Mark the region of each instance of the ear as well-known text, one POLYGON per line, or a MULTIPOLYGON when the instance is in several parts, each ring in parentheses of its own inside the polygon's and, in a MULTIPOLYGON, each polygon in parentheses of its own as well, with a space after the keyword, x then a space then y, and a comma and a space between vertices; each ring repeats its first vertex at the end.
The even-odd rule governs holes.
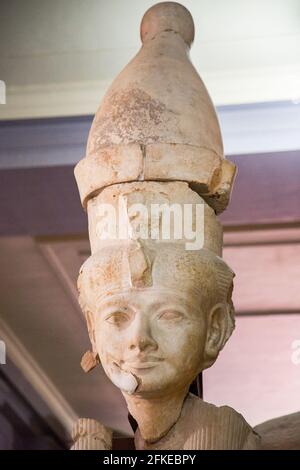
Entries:
POLYGON ((96 348, 95 336, 94 325, 94 321, 92 313, 89 311, 85 310, 85 315, 87 323, 87 327, 90 339, 92 346, 92 351, 87 351, 83 356, 81 360, 81 365, 82 369, 86 372, 88 372, 98 365, 100 361, 96 348))
POLYGON ((233 327, 232 318, 230 312, 230 305, 226 303, 217 303, 211 310, 208 316, 207 336, 206 340, 205 351, 205 368, 210 367, 215 361, 219 353, 232 333, 233 327))
POLYGON ((95 336, 94 321, 93 314, 89 310, 85 310, 84 314, 86 319, 88 332, 92 347, 93 353, 97 353, 95 336))

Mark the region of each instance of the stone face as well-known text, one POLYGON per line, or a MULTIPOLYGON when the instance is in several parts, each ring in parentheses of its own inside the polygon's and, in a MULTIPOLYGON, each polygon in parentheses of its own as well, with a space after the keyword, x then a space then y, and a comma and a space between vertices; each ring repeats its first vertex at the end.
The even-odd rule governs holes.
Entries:
POLYGON ((146 441, 157 441, 174 423, 180 415, 182 404, 190 384, 199 372, 212 365, 233 330, 234 322, 231 298, 233 273, 222 260, 209 250, 187 251, 183 245, 172 242, 151 244, 130 240, 104 247, 88 259, 83 265, 78 283, 81 306, 87 318, 93 349, 98 352, 102 366, 108 376, 123 392, 130 412, 137 421, 143 437, 146 441))
POLYGON ((86 206, 87 200, 102 189, 112 184, 138 181, 187 181, 201 196, 208 195, 207 202, 218 212, 222 212, 228 204, 236 167, 224 159, 222 139, 215 110, 204 84, 189 59, 188 50, 194 34, 193 21, 189 12, 180 5, 166 2, 153 7, 144 16, 141 27, 142 47, 138 54, 125 68, 114 81, 105 95, 93 121, 88 140, 86 156, 76 167, 75 173, 83 205, 86 206), (167 23, 171 28, 164 28, 167 23))
MULTIPOLYGON (((86 319, 93 350, 83 356, 82 366, 86 372, 100 362, 108 377, 123 392, 130 414, 137 422, 136 446, 140 449, 248 449, 257 447, 257 437, 241 416, 232 409, 214 407, 193 396, 188 395, 189 386, 199 373, 212 365, 234 329, 234 309, 231 298, 234 274, 222 259, 222 230, 216 215, 227 207, 235 172, 235 166, 224 159, 221 134, 215 110, 203 83, 189 60, 188 50, 194 36, 194 27, 191 15, 183 6, 172 2, 163 2, 151 8, 144 16, 141 27, 142 49, 111 85, 97 112, 89 135, 86 157, 78 163, 75 173, 83 205, 87 209, 92 256, 82 265, 78 279, 79 301, 86 319)), ((79 431, 76 448, 108 448, 109 437, 92 440, 97 431, 79 431)))

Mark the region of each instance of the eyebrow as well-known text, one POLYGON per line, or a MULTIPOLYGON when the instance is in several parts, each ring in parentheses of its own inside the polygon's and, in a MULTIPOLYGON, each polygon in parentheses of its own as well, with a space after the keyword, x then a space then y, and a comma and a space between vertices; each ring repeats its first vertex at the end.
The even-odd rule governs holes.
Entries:
MULTIPOLYGON (((121 293, 108 296, 101 301, 97 310, 100 315, 104 309, 105 310, 113 307, 118 308, 118 306, 127 307, 132 310, 140 310, 138 306, 135 304, 134 299, 130 301, 127 293, 121 293)), ((159 300, 154 300, 154 302, 149 305, 152 311, 165 309, 166 308, 171 310, 173 309, 182 311, 185 307, 184 303, 179 301, 179 303, 177 299, 163 299, 159 300)))
POLYGON ((126 303, 126 305, 130 306, 130 304, 121 294, 120 296, 105 300, 101 301, 99 306, 99 310, 115 306, 117 304, 126 303))

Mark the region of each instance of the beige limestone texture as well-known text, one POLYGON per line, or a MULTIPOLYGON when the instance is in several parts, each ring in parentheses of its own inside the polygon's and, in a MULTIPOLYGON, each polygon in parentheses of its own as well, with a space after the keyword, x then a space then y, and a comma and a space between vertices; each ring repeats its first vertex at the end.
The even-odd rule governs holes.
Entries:
POLYGON ((72 439, 74 443, 71 450, 107 450, 111 449, 112 445, 112 431, 97 421, 93 419, 85 418, 80 418, 75 424, 72 431, 72 439))
POLYGON ((136 182, 114 185, 106 188, 97 196, 89 200, 87 209, 89 224, 89 236, 92 255, 100 249, 113 243, 118 243, 121 238, 131 240, 144 239, 153 244, 163 241, 167 243, 171 241, 185 245, 187 249, 193 250, 202 248, 210 250, 219 256, 222 256, 222 227, 212 210, 198 194, 190 189, 187 183, 181 182, 136 182), (157 234, 157 238, 152 237, 154 229, 157 234), (113 240, 109 234, 116 236, 113 240), (160 210, 158 215, 158 206, 160 210))
POLYGON ((260 424, 255 427, 255 431, 261 435, 261 445, 263 450, 300 450, 300 412, 295 413, 279 417, 260 424))
MULTIPOLYGON (((173 2, 161 2, 144 14, 141 27, 142 48, 115 80, 107 92, 94 119, 88 140, 86 156, 76 165, 75 174, 82 202, 87 211, 92 255, 82 266, 78 280, 79 300, 86 319, 92 348, 83 358, 82 365, 87 372, 100 361, 106 374, 124 395, 129 412, 138 424, 136 448, 179 449, 250 449, 258 447, 258 438, 240 415, 230 408, 216 408, 188 394, 189 386, 199 373, 212 365, 234 329, 234 310, 231 298, 234 274, 222 259, 222 231, 216 216, 228 205, 236 167, 224 158, 221 134, 215 110, 203 82, 189 60, 188 52, 194 36, 193 19, 185 7, 173 2), (203 245, 195 250, 188 250, 186 233, 177 238, 143 238, 139 231, 141 216, 138 210, 131 210, 134 203, 149 208, 151 204, 163 204, 170 206, 200 205, 204 212, 204 225, 199 227, 192 215, 193 229, 203 237, 203 245), (118 227, 130 227, 126 238, 113 236, 103 225, 103 209, 106 205, 114 209, 122 200, 121 220, 117 222, 118 227)), ((82 445, 103 445, 88 438, 82 445)), ((158 227, 163 224, 158 216, 158 227)), ((172 221, 168 226, 172 234, 172 221)))
POLYGON ((219 407, 206 403, 196 396, 189 394, 185 400, 179 417, 177 421, 167 434, 157 441, 152 443, 144 440, 138 429, 135 435, 135 445, 137 449, 146 450, 175 450, 179 449, 186 450, 259 450, 261 446, 260 441, 260 436, 254 432, 242 416, 233 409, 227 406, 219 407))
POLYGON ((174 243, 151 245, 137 241, 125 241, 102 249, 90 257, 82 267, 78 283, 81 307, 86 315, 93 351, 98 353, 102 365, 107 375, 122 391, 127 402, 129 411, 138 423, 140 432, 146 442, 156 442, 169 431, 179 418, 190 384, 199 372, 212 365, 229 337, 234 327, 233 307, 231 299, 233 274, 224 261, 209 250, 203 249, 196 252, 188 252, 183 245, 174 243))
POLYGON ((179 180, 188 182, 202 196, 206 195, 208 203, 218 212, 222 212, 228 204, 235 173, 235 166, 224 159, 222 139, 216 112, 204 84, 190 61, 188 53, 191 40, 194 34, 194 27, 191 15, 183 6, 172 2, 165 2, 156 5, 146 12, 141 25, 142 48, 114 81, 105 95, 93 121, 88 140, 86 155, 76 166, 75 173, 83 205, 103 188, 112 184, 141 180, 175 181, 179 180))
POLYGON ((81 365, 82 369, 86 372, 88 372, 95 368, 100 362, 99 360, 98 353, 96 352, 91 351, 87 351, 82 357, 81 361, 81 365))

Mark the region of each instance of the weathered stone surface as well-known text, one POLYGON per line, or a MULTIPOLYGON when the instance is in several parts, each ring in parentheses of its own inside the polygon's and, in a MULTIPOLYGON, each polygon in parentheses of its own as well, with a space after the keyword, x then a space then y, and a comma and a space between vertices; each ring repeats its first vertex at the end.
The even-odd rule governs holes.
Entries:
POLYGON ((197 193, 191 190, 187 183, 181 182, 164 183, 160 182, 136 182, 114 185, 106 188, 97 196, 89 200, 87 209, 89 224, 89 235, 92 255, 106 245, 110 245, 114 242, 118 243, 121 237, 134 240, 147 239, 148 243, 152 243, 173 241, 181 244, 185 244, 186 248, 196 249, 198 243, 198 250, 204 248, 213 252, 219 256, 222 256, 222 228, 214 212, 197 193), (151 240, 151 227, 155 230, 157 225, 158 239, 151 240), (107 235, 108 230, 107 223, 114 229, 111 236, 107 235), (156 211, 158 204, 160 208, 160 214, 158 218, 156 211), (115 239, 111 238, 115 234, 115 239))
POLYGON ((184 403, 179 419, 168 433, 156 442, 152 443, 145 441, 138 429, 135 435, 135 445, 137 449, 146 450, 163 450, 161 449, 175 450, 179 449, 186 450, 256 450, 260 449, 260 439, 259 435, 255 433, 242 416, 233 409, 227 406, 219 407, 204 402, 196 396, 189 394, 184 403))
POLYGON ((94 368, 99 364, 98 354, 96 352, 88 351, 83 355, 83 356, 81 360, 81 365, 82 369, 86 372, 88 372, 94 368))
POLYGON ((96 153, 80 161, 75 168, 75 174, 83 206, 87 207, 87 201, 102 189, 112 184, 139 180, 140 176, 143 172, 144 164, 144 159, 142 150, 140 145, 136 144, 103 147, 96 153))
MULTIPOLYGON (((84 358, 83 365, 87 371, 100 361, 108 377, 123 393, 130 413, 138 424, 136 448, 171 449, 252 449, 258 447, 258 437, 239 414, 227 407, 217 408, 188 394, 189 386, 199 373, 213 364, 232 333, 234 326, 234 308, 231 300, 234 274, 222 259, 222 231, 215 214, 221 212, 228 203, 235 172, 235 166, 224 159, 221 135, 215 111, 204 85, 189 60, 187 52, 194 36, 194 25, 190 13, 181 5, 171 2, 163 2, 151 8, 144 16, 141 27, 142 49, 111 85, 95 117, 89 136, 86 157, 76 166, 75 173, 83 204, 87 208, 92 255, 82 266, 78 281, 79 301, 86 318, 92 349, 84 358), (190 213, 191 230, 202 237, 202 243, 194 250, 186 244, 191 241, 185 231, 175 236, 176 223, 183 221, 178 214, 166 223, 159 212, 156 216, 157 225, 155 230, 141 207, 151 214, 152 205, 163 205, 171 212, 173 206, 182 211, 187 205, 202 208, 204 215, 203 224, 199 227, 195 213, 190 213), (107 227, 105 209, 117 214, 115 236, 107 227), (126 227, 126 236, 120 236, 120 229, 126 227), (141 233, 143 222, 145 231, 141 233)), ((89 432, 84 432, 77 447, 109 446, 109 437, 92 441, 89 432)))
MULTIPOLYGON (((81 268, 78 285, 82 307, 94 313, 94 318, 97 314, 98 306, 101 299, 115 292, 131 289, 144 289, 148 287, 160 288, 176 292, 186 290, 191 297, 200 295, 205 297, 205 305, 208 303, 212 304, 217 297, 227 304, 230 300, 233 273, 221 259, 211 252, 205 249, 197 251, 187 251, 183 245, 171 242, 167 243, 160 242, 155 244, 129 240, 105 246, 85 261, 81 268)), ((89 325, 89 329, 94 328, 94 322, 92 321, 93 326, 89 325)))
POLYGON ((112 431, 97 421, 93 419, 85 418, 81 418, 75 424, 73 428, 72 434, 72 438, 74 443, 71 450, 107 450, 111 449, 112 445, 112 431))
MULTIPOLYGON (((124 241, 98 251, 87 260, 82 267, 78 283, 81 306, 87 318, 89 332, 94 351, 98 353, 103 367, 108 376, 121 390, 125 397, 130 412, 139 424, 139 429, 145 441, 154 442, 165 436, 179 417, 190 384, 199 372, 212 365, 234 328, 233 308, 231 297, 233 273, 222 260, 210 251, 204 249, 194 252, 185 250, 184 246, 173 242, 150 245, 136 241, 124 241)), ((230 432, 230 427, 225 431, 230 432)))
POLYGON ((183 6, 170 2, 165 2, 152 7, 144 16, 141 27, 142 47, 138 54, 124 69, 114 81, 105 95, 93 121, 88 140, 86 156, 76 167, 75 173, 83 204, 98 191, 111 184, 140 180, 185 181, 194 185, 194 189, 201 195, 211 194, 207 201, 218 212, 224 211, 228 202, 235 172, 235 166, 229 162, 224 167, 223 145, 218 121, 213 104, 201 79, 189 59, 188 52, 194 33, 193 21, 191 15, 183 6), (222 199, 217 195, 222 191, 222 199))
POLYGON ((262 450, 300 450, 300 412, 276 418, 263 423, 254 427, 255 431, 261 435, 262 450))

